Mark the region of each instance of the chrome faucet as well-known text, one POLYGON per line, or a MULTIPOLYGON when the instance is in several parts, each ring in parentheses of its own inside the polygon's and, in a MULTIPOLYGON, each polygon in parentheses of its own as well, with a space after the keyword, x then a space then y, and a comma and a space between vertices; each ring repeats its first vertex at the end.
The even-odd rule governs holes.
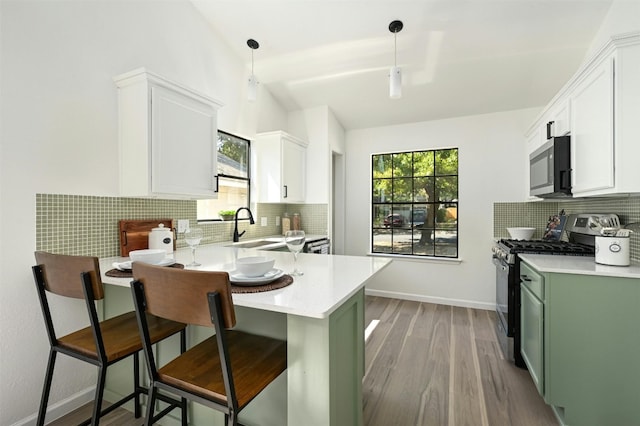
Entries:
POLYGON ((251 225, 255 224, 255 222, 252 214, 248 207, 241 207, 236 210, 234 221, 235 221, 235 223, 233 237, 233 242, 238 242, 240 237, 246 232, 246 230, 241 233, 238 233, 238 214, 241 210, 245 210, 248 212, 249 216, 249 220, 251 225))

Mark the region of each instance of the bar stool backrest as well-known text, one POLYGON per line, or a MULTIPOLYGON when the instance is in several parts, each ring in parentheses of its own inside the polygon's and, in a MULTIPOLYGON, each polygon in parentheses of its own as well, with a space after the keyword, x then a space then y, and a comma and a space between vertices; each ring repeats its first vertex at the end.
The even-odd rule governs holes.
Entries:
POLYGON ((35 257, 38 265, 43 265, 44 285, 45 289, 50 292, 58 295, 80 299, 85 299, 85 296, 82 284, 81 274, 85 272, 90 274, 93 290, 93 296, 94 300, 100 300, 104 298, 104 290, 99 271, 100 271, 98 258, 89 256, 79 256, 61 255, 53 254, 41 251, 35 251, 35 257))
POLYGON ((219 292, 222 308, 222 314, 224 321, 224 328, 229 329, 235 327, 236 321, 228 273, 224 272, 200 271, 154 266, 137 262, 133 262, 133 277, 143 282, 146 312, 156 316, 187 324, 193 324, 208 327, 213 327, 208 301, 208 293, 219 292))

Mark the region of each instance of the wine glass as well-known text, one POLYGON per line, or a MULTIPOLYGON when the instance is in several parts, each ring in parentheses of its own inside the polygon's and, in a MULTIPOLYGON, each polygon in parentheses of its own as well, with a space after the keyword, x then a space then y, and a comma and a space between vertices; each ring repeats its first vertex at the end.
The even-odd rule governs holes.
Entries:
POLYGON ((203 230, 200 228, 190 228, 185 231, 184 235, 185 241, 191 249, 192 255, 192 262, 186 266, 191 267, 201 266, 201 264, 196 262, 195 257, 196 248, 200 243, 203 237, 203 230))
POLYGON ((285 242, 289 250, 293 253, 294 259, 294 269, 291 273, 292 276, 300 276, 304 274, 297 269, 297 258, 298 254, 302 249, 304 245, 305 241, 305 235, 304 231, 295 230, 285 232, 285 242))

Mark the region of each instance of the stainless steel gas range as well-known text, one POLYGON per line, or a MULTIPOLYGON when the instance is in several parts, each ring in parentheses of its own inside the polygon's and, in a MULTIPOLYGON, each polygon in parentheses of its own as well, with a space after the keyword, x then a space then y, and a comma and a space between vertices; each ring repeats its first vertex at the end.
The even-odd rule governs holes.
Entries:
POLYGON ((518 367, 526 368, 520 352, 520 260, 517 254, 545 254, 583 256, 594 256, 595 251, 593 245, 562 241, 516 240, 502 239, 492 247, 493 261, 496 267, 496 311, 498 316, 497 333, 504 356, 515 363, 518 367))

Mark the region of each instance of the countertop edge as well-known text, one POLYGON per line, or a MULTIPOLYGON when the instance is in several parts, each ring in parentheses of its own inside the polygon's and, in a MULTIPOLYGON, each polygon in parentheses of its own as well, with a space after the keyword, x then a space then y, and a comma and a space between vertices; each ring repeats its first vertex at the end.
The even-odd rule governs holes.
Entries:
POLYGON ((629 266, 620 266, 604 265, 596 263, 594 257, 588 256, 564 256, 533 254, 519 254, 520 259, 531 265, 537 270, 544 273, 553 273, 583 275, 599 276, 621 278, 640 279, 640 264, 633 263, 629 266))
MULTIPOLYGON (((262 293, 233 293, 234 304, 240 307, 255 308, 290 315, 319 319, 326 319, 335 311, 359 291, 381 270, 387 267, 393 261, 389 259, 375 259, 365 270, 357 273, 352 278, 352 284, 329 303, 319 303, 310 310, 305 302, 297 305, 271 304, 262 297, 253 297, 262 293)), ((106 272, 113 268, 113 262, 121 262, 129 258, 117 257, 100 258, 101 277, 104 284, 126 287, 130 287, 131 278, 120 278, 106 276, 106 272)), ((191 256, 188 248, 181 248, 174 252, 175 260, 182 263, 191 256)), ((345 264, 344 258, 353 257, 350 256, 312 254, 306 254, 311 260, 318 256, 317 260, 334 258, 343 260, 338 263, 345 264)), ((238 251, 230 247, 222 247, 213 244, 208 246, 219 253, 232 253, 238 251)), ((273 252, 273 256, 277 259, 284 259, 288 261, 291 256, 290 253, 273 252)), ((287 294, 287 287, 273 291, 287 294)), ((207 245, 201 245, 198 250, 202 252, 207 250, 207 245)), ((241 249, 243 253, 250 254, 254 249, 241 249)))

